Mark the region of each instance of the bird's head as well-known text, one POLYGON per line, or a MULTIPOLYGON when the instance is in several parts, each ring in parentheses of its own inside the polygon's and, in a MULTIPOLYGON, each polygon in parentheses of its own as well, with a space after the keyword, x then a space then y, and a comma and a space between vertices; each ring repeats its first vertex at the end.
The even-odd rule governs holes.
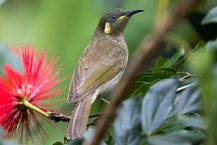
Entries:
POLYGON ((100 20, 96 31, 99 31, 105 34, 110 35, 114 35, 118 34, 123 33, 123 32, 125 28, 127 23, 131 16, 139 12, 143 12, 145 10, 139 9, 128 10, 123 10, 120 8, 115 8, 117 9, 113 9, 106 12, 104 14, 101 18, 100 20))

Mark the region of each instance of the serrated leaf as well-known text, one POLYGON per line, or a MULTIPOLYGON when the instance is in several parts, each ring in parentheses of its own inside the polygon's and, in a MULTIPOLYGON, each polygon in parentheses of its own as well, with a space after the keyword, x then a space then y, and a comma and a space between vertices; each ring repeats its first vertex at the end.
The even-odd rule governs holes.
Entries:
POLYGON ((23 68, 20 60, 18 56, 14 53, 13 53, 10 51, 9 50, 7 46, 1 43, 0 44, 0 72, 1 74, 3 70, 2 69, 2 64, 5 63, 9 64, 10 65, 18 71, 21 72, 23 72, 23 68))
POLYGON ((205 24, 213 23, 217 23, 217 7, 213 7, 215 8, 211 9, 205 17, 206 18, 203 18, 202 22, 203 26, 205 24))
POLYGON ((200 104, 199 99, 198 101, 200 95, 200 91, 197 89, 196 85, 193 85, 191 86, 182 92, 180 96, 179 95, 178 100, 175 106, 175 108, 174 113, 183 114, 185 114, 191 112, 198 111, 200 108, 200 104))
POLYGON ((123 102, 117 113, 117 116, 114 123, 114 129, 115 145, 137 145, 140 140, 141 128, 140 116, 141 106, 141 100, 142 102, 141 96, 137 96, 139 97, 134 97, 127 100, 123 102))
POLYGON ((170 112, 171 112, 175 97, 176 97, 176 91, 178 83, 176 80, 172 79, 168 79, 159 82, 151 86, 145 96, 142 103, 142 110, 141 117, 142 125, 144 132, 148 135, 150 135, 151 134, 161 126, 169 116, 170 112))
POLYGON ((190 145, 194 143, 198 143, 203 141, 204 135, 201 131, 195 130, 190 131, 186 130, 180 130, 169 134, 160 136, 161 135, 154 136, 148 139, 148 142, 154 145, 190 145))
POLYGON ((183 115, 178 118, 178 119, 180 122, 186 126, 191 127, 198 129, 204 130, 206 129, 206 125, 205 121, 202 117, 198 115, 196 116, 191 116, 183 115))

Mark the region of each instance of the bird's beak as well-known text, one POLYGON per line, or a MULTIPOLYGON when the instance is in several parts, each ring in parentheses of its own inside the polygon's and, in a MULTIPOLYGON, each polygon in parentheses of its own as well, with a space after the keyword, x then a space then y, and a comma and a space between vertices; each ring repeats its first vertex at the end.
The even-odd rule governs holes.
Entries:
POLYGON ((131 16, 137 13, 145 11, 142 9, 133 9, 128 11, 126 16, 131 16))
POLYGON ((118 18, 117 20, 121 20, 127 17, 129 17, 137 13, 145 11, 142 9, 132 9, 134 10, 130 10, 126 12, 128 13, 118 18))

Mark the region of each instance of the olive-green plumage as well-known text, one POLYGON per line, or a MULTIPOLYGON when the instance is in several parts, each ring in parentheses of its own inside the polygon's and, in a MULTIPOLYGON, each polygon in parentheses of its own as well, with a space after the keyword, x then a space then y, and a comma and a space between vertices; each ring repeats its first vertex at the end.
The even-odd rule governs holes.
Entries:
POLYGON ((92 103, 94 102, 97 96, 106 92, 113 88, 120 80, 127 65, 128 59, 128 49, 123 36, 123 32, 126 25, 131 16, 136 13, 144 11, 140 9, 136 9, 128 11, 118 8, 106 12, 101 18, 94 34, 91 41, 87 46, 81 56, 74 70, 69 90, 68 102, 75 102, 75 107, 72 112, 71 120, 70 120, 66 135, 66 139, 71 139, 82 138, 83 134, 86 130, 88 118, 92 103))

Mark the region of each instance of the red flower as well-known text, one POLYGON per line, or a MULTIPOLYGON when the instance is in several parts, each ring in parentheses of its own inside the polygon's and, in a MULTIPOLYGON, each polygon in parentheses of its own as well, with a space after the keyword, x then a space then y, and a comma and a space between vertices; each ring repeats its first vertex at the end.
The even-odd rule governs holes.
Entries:
POLYGON ((23 66, 23 73, 17 71, 7 64, 4 65, 4 77, 0 75, 0 126, 4 127, 10 137, 19 137, 19 139, 26 139, 30 136, 34 128, 43 131, 42 127, 39 123, 36 112, 29 108, 24 105, 24 101, 28 102, 37 107, 43 110, 44 108, 39 101, 49 98, 60 93, 61 92, 61 88, 56 89, 56 85, 63 80, 57 79, 58 74, 59 76, 60 69, 57 69, 55 66, 57 60, 53 58, 45 59, 46 51, 42 50, 40 54, 36 52, 35 48, 29 45, 24 45, 20 51, 18 48, 11 48, 19 57, 23 66))

